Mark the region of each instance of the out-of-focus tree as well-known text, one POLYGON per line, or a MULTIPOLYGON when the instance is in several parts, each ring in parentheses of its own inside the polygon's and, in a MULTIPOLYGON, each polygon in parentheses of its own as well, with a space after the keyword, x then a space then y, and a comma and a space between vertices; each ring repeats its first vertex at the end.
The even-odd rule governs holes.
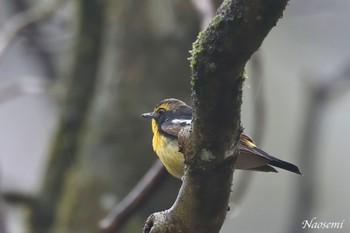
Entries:
MULTIPOLYGON (((99 232, 98 223, 112 206, 125 195, 142 176, 154 160, 153 153, 150 149, 150 132, 148 122, 143 122, 140 118, 140 109, 147 110, 161 99, 172 96, 184 99, 189 99, 189 80, 190 72, 187 59, 189 51, 198 31, 197 17, 190 3, 182 1, 165 2, 161 1, 102 1, 88 0, 78 2, 77 8, 79 25, 70 71, 62 83, 65 90, 62 105, 62 112, 53 146, 42 192, 34 205, 31 224, 32 232, 99 232)), ((165 184, 167 191, 158 190, 142 208, 139 212, 130 218, 125 224, 123 232, 136 232, 141 230, 144 221, 150 212, 169 206, 176 196, 179 182, 170 178, 165 184), (162 199, 156 198, 162 195, 162 199)))

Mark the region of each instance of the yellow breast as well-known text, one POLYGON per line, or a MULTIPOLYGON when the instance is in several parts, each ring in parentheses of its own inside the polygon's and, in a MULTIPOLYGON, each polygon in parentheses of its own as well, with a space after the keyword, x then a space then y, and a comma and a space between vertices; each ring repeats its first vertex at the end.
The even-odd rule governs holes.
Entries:
POLYGON ((179 151, 178 143, 176 139, 169 139, 166 137, 158 133, 155 133, 152 142, 153 148, 156 153, 167 170, 170 174, 178 178, 182 178, 184 171, 184 155, 180 152, 179 151))

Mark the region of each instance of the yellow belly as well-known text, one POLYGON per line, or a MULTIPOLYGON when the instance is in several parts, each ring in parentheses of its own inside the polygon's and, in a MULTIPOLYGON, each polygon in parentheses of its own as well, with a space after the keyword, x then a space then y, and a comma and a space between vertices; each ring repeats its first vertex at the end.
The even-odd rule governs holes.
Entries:
POLYGON ((178 144, 177 140, 175 140, 169 139, 162 135, 158 134, 158 136, 154 136, 152 142, 153 148, 156 153, 167 170, 170 174, 178 178, 182 178, 184 171, 184 156, 179 150, 178 144))

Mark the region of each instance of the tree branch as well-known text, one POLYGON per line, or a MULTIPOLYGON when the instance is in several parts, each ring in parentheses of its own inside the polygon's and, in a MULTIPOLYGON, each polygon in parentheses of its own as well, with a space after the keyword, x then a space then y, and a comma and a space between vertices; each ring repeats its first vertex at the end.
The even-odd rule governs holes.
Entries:
POLYGON ((20 96, 25 95, 36 94, 40 94, 45 93, 45 91, 46 83, 42 81, 36 82, 34 79, 33 81, 27 82, 20 81, 18 82, 14 82, 10 84, 6 85, 1 85, 0 88, 0 105, 7 102, 8 101, 20 96))
POLYGON ((4 55, 6 50, 9 46, 14 40, 18 34, 31 25, 40 21, 53 14, 61 5, 68 0, 56 0, 50 4, 40 4, 25 11, 20 13, 18 13, 13 16, 5 23, 1 32, 0 33, 0 61, 4 55))
MULTIPOLYGON (((22 24, 22 29, 26 29, 21 33, 27 40, 28 47, 32 48, 30 52, 33 53, 41 64, 45 77, 49 79, 53 79, 57 77, 57 73, 56 66, 53 59, 52 54, 50 54, 43 44, 41 40, 42 32, 40 24, 36 23, 33 21, 26 25, 22 24)), ((14 15, 13 19, 24 17, 24 19, 29 16, 28 12, 33 11, 33 10, 29 10, 32 4, 26 0, 7 0, 8 4, 12 6, 14 15)), ((62 1, 58 2, 55 0, 51 5, 50 3, 44 8, 41 11, 37 10, 37 14, 41 14, 42 19, 40 21, 40 17, 37 17, 38 22, 42 21, 50 16, 55 14, 60 6, 63 2, 62 1)), ((35 5, 33 9, 38 9, 38 6, 35 5)), ((21 30, 16 33, 20 34, 21 30)), ((15 34, 12 35, 15 36, 15 34)))
POLYGON ((245 0, 226 0, 222 4, 212 22, 204 32, 200 33, 197 40, 193 45, 191 61, 192 75, 192 96, 194 107, 192 128, 188 128, 180 133, 179 142, 180 147, 185 156, 185 173, 182 186, 174 204, 170 209, 150 216, 145 225, 144 232, 193 232, 210 233, 219 232, 226 214, 235 158, 237 154, 237 143, 240 133, 240 125, 241 89, 244 78, 244 66, 253 53, 257 50, 268 33, 282 15, 287 1, 245 0))
POLYGON ((108 215, 106 218, 102 219, 99 223, 100 229, 106 232, 115 232, 120 228, 121 224, 128 216, 132 214, 135 209, 150 195, 152 191, 154 191, 156 186, 158 186, 163 181, 166 176, 165 169, 163 165, 160 160, 156 160, 156 161, 146 174, 121 202, 116 205, 108 215))

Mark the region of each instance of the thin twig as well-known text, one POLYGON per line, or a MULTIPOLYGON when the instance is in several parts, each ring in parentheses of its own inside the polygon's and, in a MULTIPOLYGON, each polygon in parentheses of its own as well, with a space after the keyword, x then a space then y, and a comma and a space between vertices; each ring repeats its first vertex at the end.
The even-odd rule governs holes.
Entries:
POLYGON ((8 192, 1 193, 1 197, 6 203, 14 205, 20 204, 23 205, 28 206, 32 205, 35 200, 35 198, 25 193, 18 192, 14 191, 6 191, 8 192))
POLYGON ((50 4, 42 3, 35 6, 24 12, 19 13, 13 16, 3 25, 3 29, 0 33, 0 62, 3 57, 7 48, 22 31, 29 26, 40 21, 53 14, 61 5, 68 0, 55 0, 50 4))
MULTIPOLYGON (((45 77, 52 79, 54 79, 57 75, 56 69, 56 65, 53 59, 52 54, 51 55, 46 45, 45 47, 41 40, 41 28, 39 23, 35 23, 37 24, 32 24, 25 29, 21 34, 26 40, 26 42, 31 49, 30 51, 34 56, 38 58, 38 60, 41 64, 45 77)), ((24 12, 34 5, 26 0, 7 0, 7 4, 12 6, 12 15, 24 12)))
MULTIPOLYGON (((257 144, 261 143, 263 136, 263 132, 265 120, 265 98, 262 86, 263 72, 262 59, 259 53, 255 53, 251 60, 252 69, 252 73, 248 77, 252 79, 252 93, 254 94, 253 99, 253 131, 252 136, 254 140, 257 144)), ((246 197, 246 194, 253 179, 255 173, 250 171, 245 171, 239 178, 236 183, 235 188, 235 192, 232 196, 231 201, 235 204, 242 203, 244 197, 246 197)))
POLYGON ((148 171, 145 175, 125 198, 112 209, 108 216, 99 222, 99 225, 102 230, 106 232, 116 232, 121 225, 124 220, 133 213, 136 208, 140 206, 149 195, 154 191, 156 186, 158 186, 163 181, 167 174, 163 165, 158 159, 148 171))
POLYGON ((45 82, 32 83, 24 82, 15 82, 17 83, 12 83, 8 85, 6 85, 0 86, 0 104, 1 104, 8 101, 20 96, 24 95, 33 94, 40 94, 45 92, 45 82))
POLYGON ((266 105, 263 84, 264 73, 262 61, 262 57, 260 53, 256 53, 251 60, 253 68, 252 76, 252 86, 253 90, 252 93, 254 93, 253 104, 254 115, 253 120, 253 133, 252 133, 254 140, 259 145, 262 141, 264 133, 265 119, 266 113, 265 108, 266 110, 266 105))

